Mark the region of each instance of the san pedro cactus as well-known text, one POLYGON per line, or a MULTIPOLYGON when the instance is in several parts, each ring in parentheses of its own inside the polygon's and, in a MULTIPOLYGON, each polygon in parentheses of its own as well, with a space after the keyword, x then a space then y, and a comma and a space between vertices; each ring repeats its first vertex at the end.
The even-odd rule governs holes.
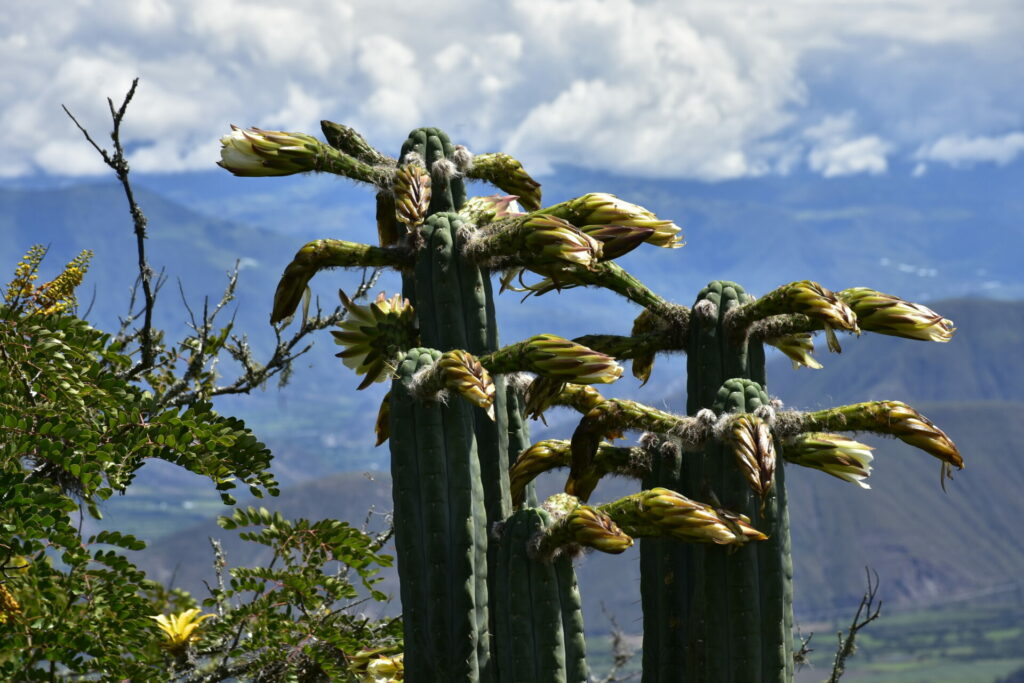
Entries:
POLYGON ((785 410, 767 394, 764 344, 775 346, 799 366, 818 368, 811 337, 821 330, 831 351, 840 350, 838 334, 868 331, 926 341, 949 341, 953 324, 926 307, 863 287, 834 292, 812 281, 791 282, 757 299, 735 283, 717 280, 702 290, 692 308, 665 300, 613 261, 643 244, 672 249, 683 245, 679 226, 609 194, 593 193, 543 207, 540 186, 507 154, 472 155, 434 127, 413 130, 396 160, 376 150, 351 128, 323 121, 326 144, 307 134, 237 128, 224 138, 221 165, 238 176, 283 175, 312 171, 337 173, 376 188, 378 246, 325 238, 305 245, 286 268, 275 294, 272 323, 293 317, 314 275, 332 267, 393 267, 403 274, 403 292, 363 306, 341 295, 349 316, 334 333, 343 363, 364 377, 359 389, 390 378, 392 385, 376 417, 377 443, 390 442, 396 543, 403 610, 405 675, 409 681, 587 681, 583 616, 571 558, 586 549, 618 554, 641 538, 641 602, 644 613, 643 681, 784 682, 793 680, 793 590, 785 477, 786 464, 813 468, 868 489, 872 449, 835 432, 868 431, 895 436, 939 459, 943 480, 964 462, 950 438, 924 416, 900 401, 875 401, 810 412, 785 410), (588 285, 607 288, 642 308, 628 335, 590 334, 569 340, 542 333, 508 346, 499 346, 491 278, 499 271, 501 287, 535 296, 588 285), (590 385, 614 382, 624 371, 617 361, 631 360, 633 375, 647 382, 660 352, 687 352, 687 415, 675 415, 631 400, 607 398, 590 385), (527 419, 564 406, 582 414, 570 438, 530 443, 527 419), (639 492, 601 505, 587 500, 606 474, 639 479, 639 492), (566 491, 538 506, 532 482, 540 473, 567 467, 566 491), (488 181, 507 194, 466 199, 466 179, 488 181), (645 433, 634 447, 610 443, 631 431, 645 433))

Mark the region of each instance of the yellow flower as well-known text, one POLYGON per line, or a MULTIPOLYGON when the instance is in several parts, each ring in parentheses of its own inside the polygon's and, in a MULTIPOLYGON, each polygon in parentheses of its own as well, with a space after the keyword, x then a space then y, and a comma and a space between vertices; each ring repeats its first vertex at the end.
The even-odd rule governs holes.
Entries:
POLYGON ((404 680, 404 653, 395 651, 396 647, 385 647, 372 650, 364 650, 353 655, 350 661, 353 672, 358 675, 359 683, 396 683, 404 680), (388 652, 395 653, 390 655, 386 654, 388 652))
POLYGON ((184 649, 195 637, 195 631, 203 621, 215 615, 209 614, 199 616, 201 611, 199 608, 193 608, 172 616, 163 615, 151 616, 165 635, 165 641, 161 646, 173 652, 178 652, 184 649))
POLYGON ((16 599, 7 588, 4 584, 0 583, 0 624, 5 624, 12 617, 21 613, 21 609, 20 605, 16 599))

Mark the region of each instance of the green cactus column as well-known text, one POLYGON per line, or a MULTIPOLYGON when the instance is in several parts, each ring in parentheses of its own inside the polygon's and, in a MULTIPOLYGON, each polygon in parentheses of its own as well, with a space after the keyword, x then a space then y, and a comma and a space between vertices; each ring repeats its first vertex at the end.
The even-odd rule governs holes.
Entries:
POLYGON ((499 683, 586 683, 589 679, 585 656, 584 630, 580 599, 571 557, 565 554, 553 559, 537 558, 536 553, 540 537, 551 524, 551 515, 544 508, 524 508, 513 515, 501 527, 493 608, 495 613, 496 634, 500 647, 497 654, 499 683))
POLYGON ((441 355, 437 350, 411 349, 400 363, 392 387, 390 417, 395 536, 403 613, 407 681, 432 683, 491 680, 487 604, 485 556, 487 529, 478 459, 469 404, 458 399, 449 405, 421 400, 413 391, 416 373, 430 367, 441 355))
MULTIPOLYGON (((669 448, 655 460, 655 467, 644 481, 644 487, 663 486, 704 502, 716 495, 722 507, 749 516, 756 528, 771 536, 768 541, 747 546, 731 553, 720 547, 686 545, 664 540, 643 540, 641 548, 641 585, 644 614, 644 682, 680 681, 786 681, 792 679, 792 598, 788 524, 782 466, 778 466, 772 492, 767 496, 762 516, 759 499, 753 495, 729 448, 715 443, 702 453, 682 453, 669 448)), ((764 386, 764 353, 761 345, 739 342, 722 326, 727 311, 752 299, 738 284, 716 280, 699 293, 690 322, 688 352, 688 415, 710 408, 716 412, 752 411, 768 400, 761 392, 749 396, 733 387, 731 402, 723 402, 719 392, 728 379, 743 378, 764 386)))

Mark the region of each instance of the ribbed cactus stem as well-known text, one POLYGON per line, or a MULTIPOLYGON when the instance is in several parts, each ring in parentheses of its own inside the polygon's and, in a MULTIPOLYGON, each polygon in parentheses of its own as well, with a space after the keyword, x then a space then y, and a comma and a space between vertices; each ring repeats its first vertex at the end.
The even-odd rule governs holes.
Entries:
POLYGON ((485 555, 487 527, 477 451, 469 405, 460 401, 447 405, 419 400, 413 388, 414 377, 434 364, 442 355, 434 349, 411 349, 399 365, 389 400, 395 533, 404 623, 406 680, 435 683, 458 680, 485 680, 490 668, 486 580, 475 580, 486 575, 485 555))
MULTIPOLYGON (((787 681, 792 679, 792 619, 791 566, 783 468, 778 466, 761 515, 761 504, 738 467, 730 444, 714 439, 696 453, 685 445, 674 458, 671 450, 652 461, 652 473, 645 479, 645 487, 661 486, 704 501, 713 493, 725 508, 750 518, 752 526, 768 536, 767 540, 746 546, 731 554, 712 546, 685 546, 661 539, 641 541, 641 586, 644 615, 644 681, 664 683, 691 680, 722 681, 787 681)), ((712 282, 699 294, 689 317, 687 413, 694 417, 711 408, 717 416, 725 412, 751 412, 768 401, 764 391, 764 348, 736 336, 725 318, 730 312, 754 300, 733 282, 712 282), (719 390, 732 378, 745 378, 737 386, 729 385, 722 395, 719 390)), ((757 314, 775 314, 766 307, 757 314)))
POLYGON ((527 508, 517 512, 501 525, 497 566, 497 576, 493 598, 497 641, 501 644, 497 654, 500 683, 586 683, 589 679, 586 663, 583 620, 571 556, 564 554, 544 562, 537 554, 537 549, 553 522, 551 512, 542 508, 527 508))

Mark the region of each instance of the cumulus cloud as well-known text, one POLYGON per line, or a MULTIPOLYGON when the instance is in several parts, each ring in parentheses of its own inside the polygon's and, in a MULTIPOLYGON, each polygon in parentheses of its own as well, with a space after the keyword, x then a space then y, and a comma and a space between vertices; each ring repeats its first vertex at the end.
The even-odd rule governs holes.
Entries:
POLYGON ((828 117, 818 125, 808 128, 805 132, 805 137, 813 143, 807 157, 809 167, 825 177, 833 177, 863 173, 874 174, 884 173, 888 167, 886 156, 892 149, 891 145, 875 135, 854 136, 854 116, 850 111, 840 116, 828 117))
MULTIPOLYGON (((59 108, 64 102, 99 139, 109 127, 104 97, 120 98, 136 74, 142 81, 124 130, 134 168, 148 172, 213 168, 218 140, 230 123, 315 132, 321 117, 346 122, 365 132, 373 143, 394 154, 406 132, 415 125, 438 125, 478 151, 501 149, 520 154, 531 168, 545 170, 563 162, 627 174, 717 179, 786 172, 803 165, 826 175, 882 172, 900 143, 859 116, 857 128, 847 113, 867 97, 837 74, 833 85, 845 94, 839 111, 808 84, 807 68, 834 59, 866 59, 885 44, 892 59, 937 47, 991 52, 1012 63, 1021 55, 1012 0, 920 0, 819 3, 795 0, 760 3, 742 0, 515 0, 508 4, 437 0, 426 7, 393 0, 293 0, 136 0, 128 4, 101 0, 14 0, 0 17, 0 56, 6 75, 0 82, 0 118, 9 146, 0 160, 0 177, 42 173, 80 175, 106 172, 59 108)), ((966 129, 976 142, 991 129, 935 128, 943 135, 966 129)), ((1023 105, 1002 118, 1003 131, 1024 127, 1024 120, 1010 120, 1023 105)), ((919 158, 938 161, 945 150, 941 139, 919 158)), ((942 80, 940 69, 912 74, 907 78, 942 80)))
POLYGON ((1009 164, 1024 152, 1024 132, 1017 131, 998 136, 975 136, 955 135, 945 136, 931 144, 923 146, 916 151, 915 158, 923 161, 941 162, 956 167, 970 166, 979 163, 994 163, 1000 165, 1009 164))

